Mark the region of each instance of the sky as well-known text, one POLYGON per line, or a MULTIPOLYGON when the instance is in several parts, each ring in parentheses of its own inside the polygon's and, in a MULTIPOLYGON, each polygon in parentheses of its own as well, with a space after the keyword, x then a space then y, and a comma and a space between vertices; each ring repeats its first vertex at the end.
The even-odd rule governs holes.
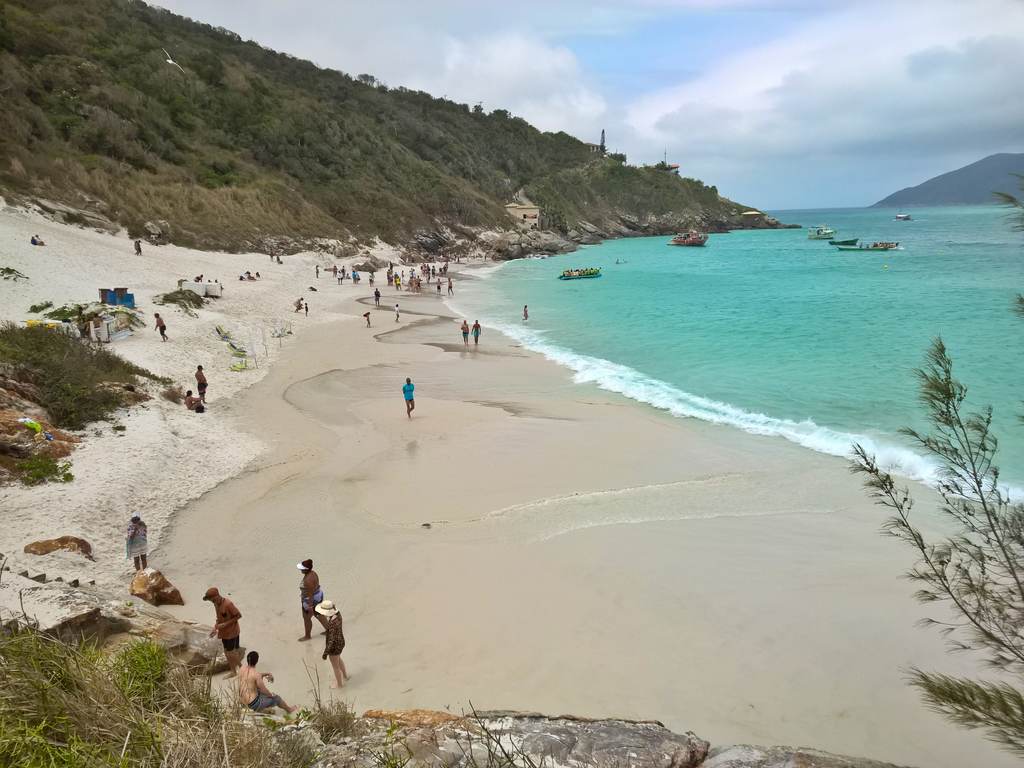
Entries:
POLYGON ((544 130, 561 130, 595 143, 604 128, 610 150, 626 152, 630 163, 677 162, 683 175, 699 178, 734 200, 769 210, 868 205, 897 190, 995 153, 1024 150, 1024 0, 589 0, 405 0, 157 0, 163 8, 237 33, 260 44, 352 74, 369 73, 391 86, 404 86, 491 110, 506 109, 544 130))

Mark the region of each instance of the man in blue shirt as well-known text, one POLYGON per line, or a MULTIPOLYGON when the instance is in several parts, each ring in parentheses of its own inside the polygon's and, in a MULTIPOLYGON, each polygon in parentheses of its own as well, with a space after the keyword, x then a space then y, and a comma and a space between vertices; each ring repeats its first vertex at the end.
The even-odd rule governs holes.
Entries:
POLYGON ((402 388, 407 410, 407 417, 411 419, 411 413, 415 408, 414 391, 415 387, 410 378, 407 378, 405 384, 402 388))

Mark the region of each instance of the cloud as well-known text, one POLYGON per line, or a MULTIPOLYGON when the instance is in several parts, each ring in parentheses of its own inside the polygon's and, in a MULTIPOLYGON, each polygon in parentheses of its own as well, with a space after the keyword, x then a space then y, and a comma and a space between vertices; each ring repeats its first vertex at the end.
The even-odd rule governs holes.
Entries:
MULTIPOLYGON (((846 190, 825 200, 852 204, 883 196, 901 174, 922 174, 920 178, 901 178, 900 187, 1001 149, 1024 148, 1024 101, 1018 94, 1024 76, 1024 7, 1017 3, 992 1, 973 4, 933 4, 924 17, 912 6, 857 6, 814 19, 784 38, 756 48, 680 84, 640 98, 627 107, 627 122, 636 133, 638 146, 670 146, 686 166, 737 182, 740 189, 771 196, 771 191, 752 177, 755 168, 789 186, 801 182, 821 198, 820 189, 846 190)), ((813 204, 812 196, 787 195, 796 204, 813 204)))
POLYGON ((1024 3, 1017 0, 938 0, 898 3, 872 0, 522 0, 515 8, 483 0, 437 0, 427 3, 387 0, 359 4, 353 0, 158 0, 165 8, 234 30, 265 45, 353 74, 370 73, 393 86, 404 85, 463 102, 506 109, 547 130, 565 130, 590 141, 607 127, 609 145, 639 162, 659 160, 665 148, 685 170, 741 200, 766 207, 864 203, 995 151, 1024 151, 1024 101, 1017 92, 1024 77, 1024 3))

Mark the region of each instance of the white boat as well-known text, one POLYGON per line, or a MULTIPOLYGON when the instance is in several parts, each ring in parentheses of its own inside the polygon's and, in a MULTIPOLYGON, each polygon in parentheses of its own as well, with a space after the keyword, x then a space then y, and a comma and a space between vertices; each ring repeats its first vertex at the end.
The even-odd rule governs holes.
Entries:
POLYGON ((911 221, 912 219, 911 214, 898 213, 894 216, 896 221, 911 221))
POLYGON ((819 226, 810 228, 808 231, 808 239, 817 240, 832 240, 837 232, 826 225, 821 225, 819 226))

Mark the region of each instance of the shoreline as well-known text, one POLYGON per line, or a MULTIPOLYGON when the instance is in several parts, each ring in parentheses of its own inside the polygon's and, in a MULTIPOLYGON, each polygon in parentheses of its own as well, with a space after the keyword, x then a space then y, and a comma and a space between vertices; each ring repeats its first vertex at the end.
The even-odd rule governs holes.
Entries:
MULTIPOLYGON (((301 701, 328 674, 317 636, 300 646, 294 561, 312 556, 328 597, 342 606, 349 643, 345 658, 354 680, 339 694, 357 707, 464 709, 474 705, 598 716, 657 717, 674 729, 692 729, 716 743, 794 743, 910 764, 951 766, 968 759, 1009 766, 1010 760, 976 736, 951 729, 902 683, 900 669, 916 663, 949 671, 974 669, 965 658, 948 657, 939 638, 912 626, 921 613, 899 575, 910 563, 906 552, 877 534, 882 518, 840 461, 785 442, 671 417, 613 393, 572 382, 568 371, 487 330, 484 342, 501 354, 475 355, 436 341, 440 320, 419 318, 396 332, 362 329, 356 316, 310 332, 245 398, 273 448, 246 477, 228 481, 181 512, 156 553, 190 602, 175 614, 207 623, 209 609, 194 597, 212 583, 231 595, 243 613, 242 645, 260 650, 283 695, 301 701), (404 417, 397 393, 406 371, 418 385, 418 407, 411 422, 404 417)), ((404 298, 403 310, 434 304, 435 298, 404 298)), ((384 309, 374 315, 390 328, 390 314, 384 309)))
MULTIPOLYGON (((949 657, 938 637, 913 626, 922 613, 899 575, 910 563, 908 552, 877 534, 883 517, 841 461, 784 441, 672 416, 591 384, 573 383, 571 372, 486 326, 480 353, 460 349, 456 321, 433 295, 400 294, 403 322, 394 328, 386 287, 371 331, 362 322, 366 291, 326 284, 311 315, 258 372, 211 380, 211 411, 199 417, 158 398, 118 418, 129 430, 118 435, 105 424, 74 454, 75 484, 0 489, 6 520, 0 551, 11 552, 33 538, 82 533, 95 545, 95 564, 65 553, 13 562, 125 589, 130 568, 123 558, 123 524, 136 508, 151 522, 152 560, 182 592, 187 604, 170 612, 208 625, 210 608, 198 598, 211 583, 233 596, 242 611, 242 644, 260 650, 284 697, 300 702, 329 675, 317 636, 301 646, 295 561, 313 556, 327 595, 342 607, 349 645, 344 656, 354 680, 340 695, 358 707, 468 709, 469 702, 486 707, 660 719, 675 730, 691 729, 716 743, 810 744, 830 751, 918 765, 1014 764, 979 736, 951 728, 902 683, 900 670, 914 663, 948 672, 976 671, 966 657, 949 657), (407 374, 418 383, 418 407, 413 421, 405 419, 397 385, 407 374)), ((259 254, 213 254, 168 246, 150 249, 142 263, 129 256, 130 240, 54 225, 6 208, 0 222, 16 246, 11 263, 48 279, 16 288, 20 301, 84 299, 113 272, 146 300, 173 278, 211 265, 222 275, 258 262, 259 254), (20 246, 29 230, 40 230, 51 244, 44 254, 20 246)), ((310 283, 317 254, 299 254, 255 285, 225 283, 228 296, 190 321, 174 313, 171 345, 157 344, 147 328, 111 349, 160 373, 177 370, 197 355, 225 354, 208 330, 225 319, 246 328, 310 283)), ((456 277, 456 294, 473 283, 456 277)))

